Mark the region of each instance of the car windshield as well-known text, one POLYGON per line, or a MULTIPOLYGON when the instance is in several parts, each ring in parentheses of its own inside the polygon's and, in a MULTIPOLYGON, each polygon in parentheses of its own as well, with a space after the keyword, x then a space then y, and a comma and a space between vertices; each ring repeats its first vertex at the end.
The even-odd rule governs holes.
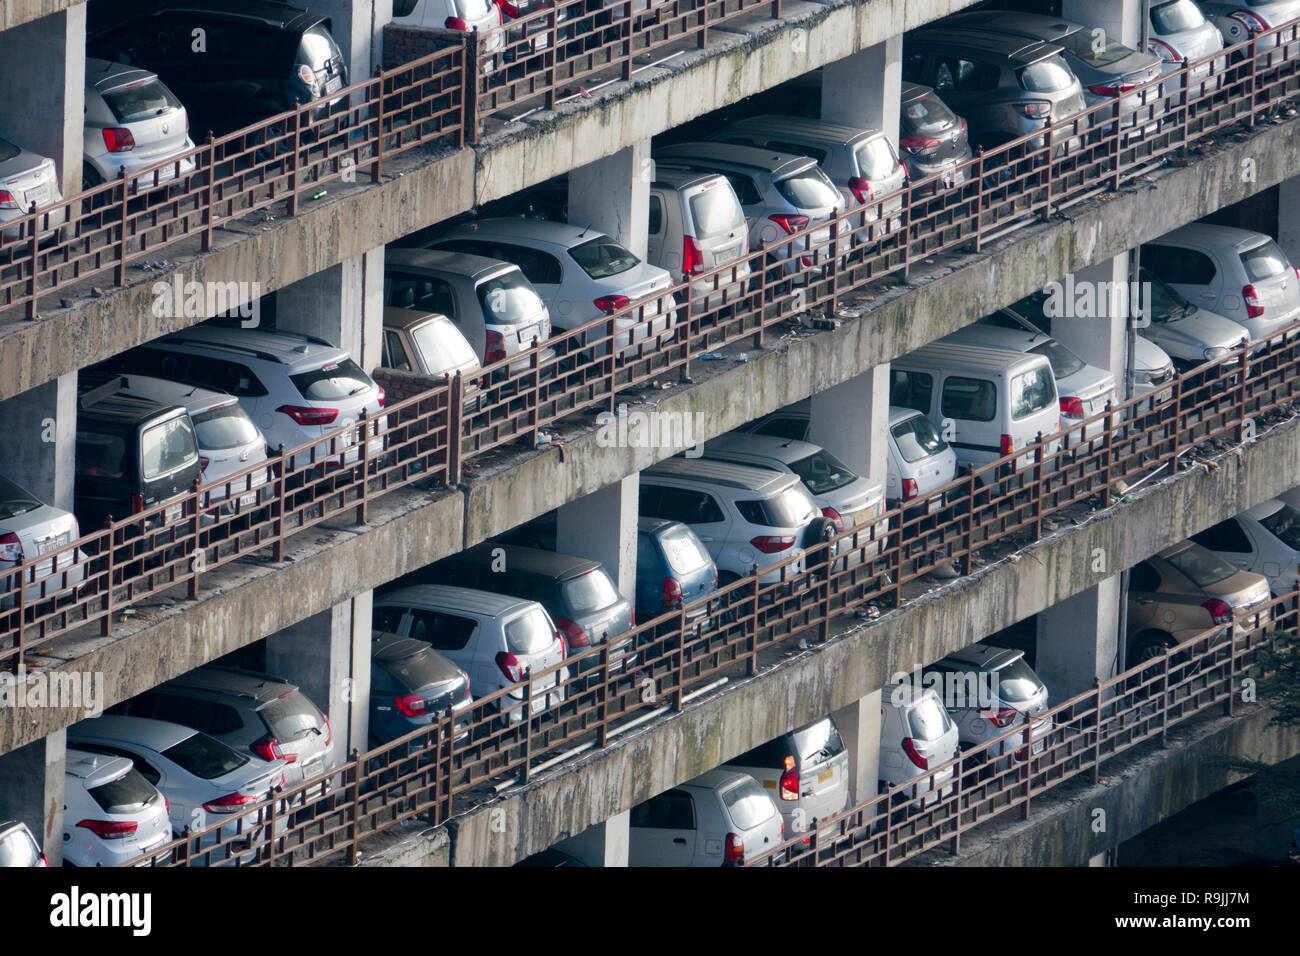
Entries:
POLYGON ((935 696, 925 696, 907 711, 907 718, 911 737, 925 741, 933 741, 942 738, 952 726, 948 714, 935 696))
POLYGON ((117 778, 104 784, 88 789, 88 793, 104 812, 120 814, 137 812, 147 807, 157 791, 133 766, 128 772, 117 778))
POLYGON ((294 690, 269 702, 260 708, 258 712, 268 730, 281 742, 296 740, 322 729, 323 717, 312 701, 299 691, 294 690))
POLYGON ((509 649, 512 653, 529 655, 545 652, 555 640, 555 632, 547 615, 542 608, 535 606, 522 614, 507 622, 504 628, 509 649))
POLYGON ((101 94, 118 122, 125 124, 147 119, 171 110, 177 110, 182 108, 178 99, 155 76, 147 79, 137 81, 101 94))
POLYGON ((933 91, 929 91, 919 98, 908 102, 903 107, 901 120, 904 131, 917 136, 933 136, 948 130, 957 125, 957 118, 933 91))
POLYGON ((18 485, 4 477, 0 475, 0 520, 12 518, 36 509, 42 507, 42 503, 18 485))
POLYGON ((603 568, 594 568, 589 571, 564 581, 561 586, 561 592, 566 604, 573 614, 578 615, 604 608, 618 602, 619 595, 603 568))
POLYGON ((477 284, 476 292, 487 322, 494 325, 512 325, 538 321, 544 305, 522 272, 514 270, 477 284))
POLYGON ((1258 519, 1261 526, 1289 547, 1300 551, 1300 511, 1284 503, 1282 507, 1267 517, 1258 519))
POLYGON ((897 156, 888 139, 883 136, 876 136, 866 140, 856 147, 855 154, 861 176, 869 180, 877 180, 890 176, 898 165, 897 156))
POLYGON ((145 480, 151 480, 185 466, 197 459, 198 453, 196 438, 190 419, 186 416, 181 418, 175 418, 145 429, 141 437, 141 452, 145 480))
POLYGON ((1262 280, 1284 274, 1292 269, 1286 256, 1271 238, 1267 242, 1241 253, 1240 258, 1248 276, 1253 280, 1262 280))
POLYGON ((1084 369, 1085 363, 1075 354, 1054 340, 1050 340, 1032 347, 1029 352, 1046 356, 1051 364, 1053 375, 1058 381, 1075 374, 1084 369))
POLYGON ((1172 2, 1152 4, 1150 11, 1151 25, 1157 34, 1165 35, 1198 28, 1206 22, 1199 9, 1191 0, 1172 0, 1172 2))
POLYGON ((827 717, 810 726, 794 732, 793 736, 800 758, 801 764, 831 758, 844 751, 844 746, 835 724, 827 717))
POLYGON ((723 792, 722 799, 734 826, 741 830, 749 830, 769 820, 776 812, 774 804, 758 782, 752 778, 747 778, 741 783, 723 792))
POLYGON ((349 357, 339 361, 327 364, 315 369, 291 375, 291 380, 304 398, 310 401, 338 401, 372 389, 372 382, 363 370, 349 357))
POLYGON ((38 865, 40 858, 39 850, 25 829, 17 828, 0 838, 0 868, 11 867, 30 867, 38 865))
POLYGON ((1197 586, 1206 587, 1222 581, 1236 573, 1236 568, 1202 546, 1194 544, 1164 559, 1184 574, 1197 586))
POLYGON ((1104 68, 1122 60, 1135 52, 1133 49, 1111 39, 1103 31, 1099 32, 1081 28, 1065 36, 1054 40, 1086 65, 1095 68, 1104 68), (1097 50, 1096 46, 1101 46, 1102 50, 1097 50))
POLYGON ((713 187, 704 189, 690 197, 689 204, 696 237, 701 238, 728 231, 744 224, 745 216, 734 192, 725 179, 719 179, 713 187))
POLYGON ((193 418, 199 449, 218 450, 239 447, 255 441, 259 436, 258 430, 241 406, 237 402, 196 414, 193 418))
POLYGON ((1075 79, 1066 62, 1058 55, 1054 54, 1020 69, 1017 74, 1022 88, 1031 93, 1052 93, 1065 91, 1071 87, 1075 79))
POLYGON ((310 65, 315 72, 324 69, 327 59, 336 69, 343 64, 341 52, 330 32, 321 23, 305 31, 300 42, 296 62, 310 65))
POLYGON ((1146 295, 1146 306, 1151 322, 1160 323, 1182 317, 1189 308, 1194 308, 1178 291, 1143 268, 1140 272, 1142 294, 1146 295))
POLYGON ((948 446, 925 416, 918 414, 898 423, 891 427, 891 432, 901 456, 906 462, 912 463, 946 450, 948 446))
POLYGON ((250 759, 205 733, 198 732, 163 751, 162 755, 184 770, 199 778, 211 780, 228 774, 244 766, 250 759))
POLYGON ((818 168, 814 166, 774 183, 781 195, 794 206, 800 209, 814 209, 833 206, 839 201, 839 193, 826 175, 818 168))
POLYGON ((698 537, 686 525, 673 525, 660 532, 658 536, 669 568, 678 574, 689 574, 705 566, 711 559, 698 537))
POLYGON ((477 357, 470 345, 449 320, 445 319, 427 323, 411 330, 411 336, 423 359, 427 372, 432 376, 477 363, 477 357))
POLYGON ((590 278, 599 279, 611 277, 630 270, 641 262, 637 257, 617 243, 605 236, 601 236, 569 249, 569 255, 590 278))
POLYGON ((1011 399, 1012 419, 1019 420, 1048 408, 1056 401, 1056 388, 1050 368, 1039 367, 1017 375, 1011 379, 1011 399))
POLYGON ((996 670, 997 686, 997 697, 1008 703, 1022 703, 1035 697, 1043 688, 1043 684, 1021 656, 1010 663, 996 670))
POLYGON ((799 477, 810 492, 815 495, 821 495, 843 487, 856 480, 858 476, 828 452, 822 450, 790 464, 791 470, 799 477))

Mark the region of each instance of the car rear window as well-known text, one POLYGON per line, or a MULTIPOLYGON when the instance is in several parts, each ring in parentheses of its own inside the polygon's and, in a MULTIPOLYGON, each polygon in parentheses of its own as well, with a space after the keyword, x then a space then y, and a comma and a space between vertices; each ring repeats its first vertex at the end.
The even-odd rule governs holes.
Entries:
POLYGON ((5 477, 0 476, 0 520, 7 519, 26 513, 42 506, 41 502, 36 499, 22 488, 5 477))
POLYGON ((323 730, 323 718, 321 713, 311 700, 296 690, 270 701, 257 711, 267 729, 280 741, 295 740, 303 737, 317 730, 323 730))
POLYGON ((214 779, 232 772, 248 763, 249 758, 237 752, 223 743, 202 732, 198 732, 162 752, 164 756, 188 772, 202 779, 214 779))
POLYGON ((777 812, 771 799, 765 792, 759 783, 752 778, 747 779, 722 793, 722 800, 733 823, 739 830, 749 830, 767 821, 777 812))
POLYGON ((371 380, 350 357, 316 369, 291 375, 291 379, 303 398, 312 401, 335 401, 344 399, 370 389, 372 385, 371 380))
POLYGON ((1076 80, 1062 56, 1054 54, 1020 69, 1017 74, 1021 87, 1028 92, 1039 93, 1053 93, 1068 90, 1076 80))
POLYGON ((1171 0, 1173 2, 1152 4, 1150 11, 1151 24, 1158 34, 1168 34, 1195 29, 1201 26, 1205 21, 1198 7, 1190 0, 1171 0))
POLYGON ((539 607, 533 607, 522 614, 507 622, 504 627, 509 651, 518 654, 537 654, 546 651, 555 640, 555 632, 545 611, 539 607))
POLYGON ((957 124, 957 118, 933 91, 928 91, 923 96, 904 104, 901 118, 904 131, 919 136, 932 136, 949 129, 957 124))
POLYGON ((581 614, 610 606, 619 600, 619 594, 602 568, 594 568, 589 571, 576 577, 564 581, 561 586, 561 592, 565 602, 573 614, 581 614))
POLYGON ((1222 581, 1236 573, 1236 568, 1204 547, 1194 544, 1165 558, 1168 562, 1180 571, 1199 587, 1206 587, 1222 581))
POLYGON ((591 279, 607 278, 630 270, 641 262, 637 257, 617 243, 607 237, 601 236, 567 250, 570 256, 591 279))
POLYGON ((835 724, 828 718, 793 733, 793 737, 800 757, 801 764, 820 762, 835 756, 844 751, 844 746, 835 724))
POLYGON ((794 206, 801 209, 812 209, 836 205, 840 198, 839 193, 826 175, 818 167, 811 167, 794 175, 778 181, 775 184, 781 195, 794 206))
POLYGON ((435 375, 478 362, 477 357, 470 345, 449 320, 438 320, 417 327, 411 331, 411 336, 424 359, 429 373, 435 375))
POLYGON ((856 146, 855 153, 861 177, 871 180, 882 179, 892 174, 897 165, 897 156, 887 138, 877 135, 856 146))
POLYGON ((1048 358, 1054 376, 1058 381, 1075 374, 1084 369, 1085 364, 1079 357, 1056 341, 1051 340, 1032 347, 1030 353, 1043 355, 1048 358))
POLYGON ((32 839, 24 829, 16 829, 0 838, 0 868, 7 867, 30 867, 38 865, 40 854, 32 839))
POLYGON ((1019 420, 1042 411, 1053 405, 1056 400, 1056 388, 1050 368, 1039 367, 1014 376, 1011 380, 1011 407, 1013 420, 1019 420))
POLYGON ((145 429, 141 437, 141 448, 144 476, 147 481, 185 466, 196 460, 198 455, 196 439, 190 419, 186 417, 176 418, 145 429))
POLYGON ((133 766, 127 773, 105 784, 88 789, 88 793, 104 812, 121 814, 138 812, 146 807, 154 797, 156 790, 133 766))
POLYGON ((1081 28, 1065 36, 1054 40, 1082 62, 1093 68, 1103 68, 1119 61, 1133 53, 1132 49, 1121 43, 1115 42, 1105 35, 1104 31, 1098 35, 1102 48, 1099 52, 1095 47, 1094 31, 1081 28))
POLYGON ((905 461, 911 463, 944 451, 948 446, 924 415, 916 415, 892 426, 891 431, 900 454, 905 461))
POLYGON ((718 179, 717 184, 709 188, 705 188, 691 196, 689 200, 690 213, 694 226, 694 234, 698 239, 731 230, 743 224, 745 219, 743 210, 733 190, 724 179, 718 179))
POLYGON ((1250 279, 1261 280, 1283 274, 1291 268, 1285 255, 1272 239, 1240 254, 1241 261, 1250 279))
POLYGON ((1039 693, 1044 686, 1023 658, 1018 658, 996 671, 998 697, 1009 703, 1017 703, 1027 701, 1039 693))
POLYGON ((822 450, 790 464, 791 470, 801 479, 808 490, 815 495, 821 495, 841 488, 856 480, 858 476, 828 452, 822 450))
POLYGON ((931 741, 940 739, 952 726, 946 711, 934 697, 926 696, 908 710, 907 717, 910 734, 915 739, 931 741))
POLYGON ((1300 551, 1300 511, 1285 503, 1280 509, 1267 517, 1258 519, 1260 524, 1268 531, 1288 546, 1300 551))
POLYGON ((457 16, 467 20, 476 20, 486 16, 490 9, 488 0, 452 0, 452 6, 457 12, 457 16))
POLYGON ((233 403, 196 414, 192 418, 197 435, 198 446, 202 449, 218 450, 239 447, 255 441, 259 434, 257 428, 240 405, 233 403))
POLYGON ((711 559, 698 538, 689 528, 683 525, 670 527, 659 534, 659 540, 662 547, 669 567, 672 571, 683 574, 691 573, 705 566, 711 559))
POLYGON ((384 662, 382 666, 408 689, 415 690, 446 681, 449 677, 448 666, 445 659, 440 659, 431 648, 425 647, 413 655, 401 660, 392 660, 384 662))
POLYGON ((752 523, 774 527, 801 527, 812 518, 817 510, 811 497, 801 487, 794 485, 770 498, 750 501, 737 501, 737 508, 746 519, 752 523))
POLYGON ((537 321, 544 306, 541 300, 522 273, 516 270, 477 284, 476 292, 487 322, 496 325, 513 325, 528 321, 537 321))
POLYGON ((151 118, 167 111, 182 109, 181 103, 156 77, 132 83, 101 94, 118 122, 126 124, 151 118))

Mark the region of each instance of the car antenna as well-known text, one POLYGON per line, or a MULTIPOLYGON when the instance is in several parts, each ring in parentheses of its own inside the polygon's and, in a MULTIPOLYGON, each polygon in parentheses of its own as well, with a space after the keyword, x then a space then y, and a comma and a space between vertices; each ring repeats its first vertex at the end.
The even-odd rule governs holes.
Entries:
POLYGON ((592 222, 589 221, 583 228, 580 233, 578 238, 583 238, 588 230, 591 228, 592 222))

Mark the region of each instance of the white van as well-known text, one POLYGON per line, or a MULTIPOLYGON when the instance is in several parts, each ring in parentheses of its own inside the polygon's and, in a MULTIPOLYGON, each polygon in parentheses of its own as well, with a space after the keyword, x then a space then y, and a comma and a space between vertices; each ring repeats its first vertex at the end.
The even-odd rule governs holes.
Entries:
MULTIPOLYGON (((1042 355, 939 342, 932 343, 892 361, 889 405, 913 408, 924 413, 956 452, 958 467, 978 469, 1035 442, 1039 437, 1059 436, 1061 424, 1056 384, 1049 360, 1042 355)), ((1030 451, 1015 459, 1017 470, 1032 467, 1035 456, 1030 451)), ((1056 437, 1043 448, 1046 456, 1060 450, 1060 438, 1056 437)), ((987 484, 994 480, 993 472, 984 472, 980 480, 987 484)))
POLYGON ((881 735, 878 770, 879 783, 882 790, 916 781, 904 794, 915 799, 913 803, 927 806, 946 796, 952 790, 954 771, 953 766, 943 766, 956 758, 960 733, 935 690, 929 687, 922 688, 910 683, 897 683, 884 687, 881 698, 881 735))

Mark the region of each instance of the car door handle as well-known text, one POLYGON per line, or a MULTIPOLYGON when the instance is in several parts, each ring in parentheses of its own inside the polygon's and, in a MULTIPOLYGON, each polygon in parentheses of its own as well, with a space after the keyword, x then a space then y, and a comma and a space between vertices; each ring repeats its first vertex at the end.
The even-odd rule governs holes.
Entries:
POLYGON ((672 842, 676 845, 685 846, 687 841, 683 838, 674 838, 672 842))
POLYGON ((1138 598, 1137 603, 1141 605, 1150 605, 1154 603, 1154 600, 1149 598, 1138 598))

